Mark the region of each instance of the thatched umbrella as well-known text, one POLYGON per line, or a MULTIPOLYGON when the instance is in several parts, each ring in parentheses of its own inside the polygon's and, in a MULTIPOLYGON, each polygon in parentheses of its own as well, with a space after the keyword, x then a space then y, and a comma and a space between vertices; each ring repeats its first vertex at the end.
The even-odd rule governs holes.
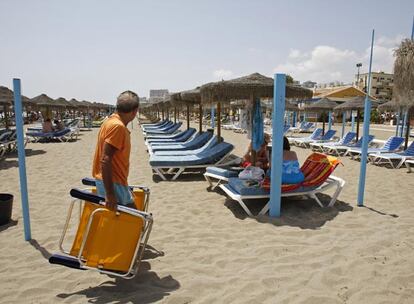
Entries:
MULTIPOLYGON (((356 137, 358 140, 359 136, 359 129, 360 111, 365 109, 364 108, 365 102, 365 97, 363 96, 359 96, 351 99, 335 107, 334 110, 342 112, 343 111, 350 111, 357 110, 357 124, 356 137)), ((375 101, 371 100, 371 108, 377 108, 379 104, 375 101)))
POLYGON ((338 104, 334 101, 331 100, 327 98, 323 98, 315 102, 308 104, 304 105, 304 109, 311 112, 317 112, 322 113, 323 119, 323 128, 322 135, 326 134, 325 133, 326 112, 329 112, 333 110, 338 104))
POLYGON ((2 105, 4 109, 5 126, 7 130, 9 126, 8 114, 9 106, 12 105, 13 101, 13 91, 12 91, 6 87, 2 86, 0 86, 0 105, 2 105))
POLYGON ((378 111, 383 112, 388 111, 392 111, 394 112, 399 110, 400 106, 396 103, 395 99, 393 99, 389 101, 382 104, 378 105, 378 111))
POLYGON ((405 142, 405 150, 408 145, 409 132, 410 126, 410 108, 414 107, 414 43, 413 39, 407 39, 402 41, 400 46, 395 50, 396 59, 394 63, 394 85, 393 92, 396 103, 407 111, 406 127, 405 142))
MULTIPOLYGON (((221 102, 225 101, 226 102, 237 99, 241 100, 246 99, 250 100, 254 104, 259 98, 273 98, 274 82, 273 78, 264 76, 258 73, 255 73, 250 75, 226 81, 222 81, 206 84, 201 87, 201 97, 203 102, 217 102, 218 136, 220 139, 220 128, 221 120, 220 116, 221 108, 221 102)), ((312 91, 304 88, 291 85, 286 85, 286 98, 308 98, 312 97, 312 91)))
POLYGON ((44 116, 44 118, 52 118, 50 117, 49 117, 51 113, 50 112, 50 107, 53 107, 54 105, 53 99, 48 96, 45 94, 41 94, 31 99, 31 100, 39 109, 39 111, 41 107, 46 108, 46 112, 44 116))

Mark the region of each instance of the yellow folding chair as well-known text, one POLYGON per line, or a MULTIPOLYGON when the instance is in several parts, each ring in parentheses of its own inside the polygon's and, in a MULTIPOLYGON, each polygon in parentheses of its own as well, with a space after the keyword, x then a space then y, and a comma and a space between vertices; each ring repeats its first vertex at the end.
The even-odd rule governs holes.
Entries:
MULTIPOLYGON (((133 190, 135 203, 137 210, 118 205, 117 211, 110 211, 104 207, 104 198, 98 196, 93 193, 94 189, 83 190, 73 189, 69 192, 73 198, 59 244, 60 250, 64 255, 58 254, 52 255, 49 260, 50 263, 83 270, 89 269, 129 279, 134 277, 137 273, 142 256, 151 231, 153 220, 152 215, 146 211, 149 203, 149 189, 145 187, 134 186, 133 190), (79 203, 81 210, 76 233, 70 250, 66 250, 63 245, 72 215, 75 203, 79 203)), ((89 185, 93 186, 92 181, 89 185)))

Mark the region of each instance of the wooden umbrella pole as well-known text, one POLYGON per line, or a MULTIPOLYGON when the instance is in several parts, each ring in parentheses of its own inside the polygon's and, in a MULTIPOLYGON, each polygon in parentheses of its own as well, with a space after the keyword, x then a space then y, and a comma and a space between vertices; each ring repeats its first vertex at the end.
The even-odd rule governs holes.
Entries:
POLYGON ((162 120, 164 120, 164 109, 162 109, 162 120))
POLYGON ((406 150, 408 146, 409 137, 410 131, 410 117, 411 119, 410 113, 410 109, 407 109, 407 113, 406 126, 405 139, 404 150, 406 150))
POLYGON ((186 105, 187 109, 187 114, 186 112, 187 118, 186 116, 187 120, 187 129, 191 128, 190 127, 190 116, 189 112, 190 108, 189 110, 189 106, 188 104, 186 105))
POLYGON ((202 105, 200 101, 199 108, 199 131, 201 134, 202 130, 202 122, 203 114, 202 105))
POLYGON ((217 131, 218 141, 220 144, 221 140, 221 105, 220 100, 217 104, 217 131))
POLYGON ((176 123, 177 117, 177 110, 175 106, 174 108, 174 123, 176 123))
POLYGON ((359 139, 359 126, 360 120, 359 122, 360 118, 360 110, 357 110, 357 121, 356 134, 356 138, 358 142, 359 139))
POLYGON ((325 112, 322 113, 323 124, 322 133, 322 137, 325 133, 325 125, 326 117, 325 112))

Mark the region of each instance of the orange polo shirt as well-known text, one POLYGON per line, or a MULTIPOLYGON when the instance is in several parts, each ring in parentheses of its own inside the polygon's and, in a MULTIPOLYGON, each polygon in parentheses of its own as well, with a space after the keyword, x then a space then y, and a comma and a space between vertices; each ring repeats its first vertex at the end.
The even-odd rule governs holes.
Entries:
POLYGON ((113 182, 123 185, 128 185, 129 163, 131 145, 130 142, 130 132, 121 120, 119 115, 115 113, 105 120, 101 126, 98 136, 98 139, 95 152, 93 164, 92 174, 94 178, 102 180, 102 171, 101 160, 103 156, 104 147, 104 143, 107 143, 117 149, 113 156, 112 163, 112 168, 113 182))

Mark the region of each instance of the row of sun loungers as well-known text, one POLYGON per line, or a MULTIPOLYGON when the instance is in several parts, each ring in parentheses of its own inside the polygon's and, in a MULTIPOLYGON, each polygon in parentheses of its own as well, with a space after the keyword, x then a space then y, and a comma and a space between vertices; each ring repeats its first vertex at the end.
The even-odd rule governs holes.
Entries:
MULTIPOLYGON (((309 136, 304 138, 289 138, 290 143, 299 147, 310 148, 314 151, 316 151, 339 156, 349 156, 353 159, 360 159, 362 152, 362 148, 363 136, 356 141, 356 132, 348 132, 340 139, 336 141, 332 141, 335 134, 335 130, 329 130, 322 136, 322 129, 315 129, 313 133, 309 136)), ((414 158, 414 142, 411 143, 406 150, 402 150, 402 146, 404 142, 404 138, 396 136, 390 136, 382 146, 373 147, 374 136, 369 134, 368 139, 369 147, 367 153, 368 161, 376 165, 388 164, 393 168, 399 168, 403 166, 406 161, 408 161, 408 165, 406 165, 410 173, 411 171, 409 165, 414 158)))
POLYGON ((161 123, 149 125, 140 125, 146 138, 146 144, 150 157, 149 161, 153 172, 159 176, 162 180, 166 180, 172 175, 171 180, 175 180, 186 170, 202 169, 212 165, 222 165, 226 164, 230 161, 234 161, 234 157, 231 157, 231 153, 234 147, 230 144, 225 142, 219 142, 218 138, 211 132, 197 132, 192 128, 185 131, 177 132, 182 123, 174 124, 170 121, 166 121, 161 123))

